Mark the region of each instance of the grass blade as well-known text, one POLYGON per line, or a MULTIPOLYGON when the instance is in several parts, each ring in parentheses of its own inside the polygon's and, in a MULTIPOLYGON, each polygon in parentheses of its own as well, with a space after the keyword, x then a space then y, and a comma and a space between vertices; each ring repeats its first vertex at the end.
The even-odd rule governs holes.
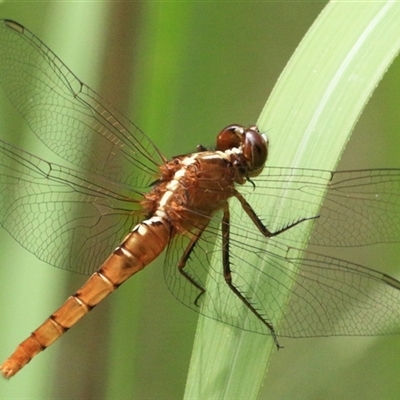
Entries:
MULTIPOLYGON (((380 80, 400 49, 400 8, 394 1, 353 3, 341 2, 330 3, 321 14, 309 31, 282 74, 257 123, 261 130, 267 131, 271 142, 269 165, 331 169, 335 168, 345 145, 358 118, 380 80)), ((184 398, 248 398, 256 398, 263 383, 269 360, 274 348, 272 338, 244 332, 209 319, 200 317, 184 398)), ((268 193, 259 193, 268 207, 273 207, 268 198, 268 193)))

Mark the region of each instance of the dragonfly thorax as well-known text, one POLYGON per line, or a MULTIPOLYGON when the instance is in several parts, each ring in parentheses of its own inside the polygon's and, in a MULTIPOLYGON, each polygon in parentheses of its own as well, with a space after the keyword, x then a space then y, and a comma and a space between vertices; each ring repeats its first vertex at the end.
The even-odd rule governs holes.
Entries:
POLYGON ((207 225, 212 215, 217 211, 225 207, 228 199, 234 195, 237 178, 237 169, 233 167, 228 152, 216 151, 203 151, 185 156, 180 156, 175 158, 161 167, 161 178, 151 192, 145 195, 145 199, 142 203, 147 215, 156 215, 167 220, 179 231, 192 230, 192 226, 202 227, 207 225))

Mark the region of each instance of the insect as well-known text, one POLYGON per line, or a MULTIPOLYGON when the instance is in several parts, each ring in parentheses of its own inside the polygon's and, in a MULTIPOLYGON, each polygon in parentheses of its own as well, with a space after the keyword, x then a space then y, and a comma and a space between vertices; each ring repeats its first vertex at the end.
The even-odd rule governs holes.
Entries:
POLYGON ((0 367, 4 377, 12 377, 37 354, 50 345, 127 279, 148 265, 166 249, 165 278, 170 291, 184 304, 205 315, 245 330, 272 335, 278 348, 278 337, 304 337, 338 335, 366 335, 396 333, 400 331, 400 282, 394 278, 369 268, 308 250, 300 260, 279 238, 296 243, 298 236, 312 227, 311 245, 355 246, 373 243, 398 241, 400 221, 400 169, 388 169, 331 172, 319 170, 282 168, 266 166, 269 140, 254 126, 229 125, 218 134, 214 151, 199 145, 196 152, 167 160, 143 132, 76 77, 53 52, 26 28, 14 21, 2 20, 0 24, 0 85, 36 135, 55 153, 66 161, 68 165, 50 163, 0 140, 0 223, 15 239, 40 259, 60 268, 91 275, 84 285, 27 338, 0 367), (275 189, 287 186, 288 205, 266 210, 260 202, 252 203, 253 193, 260 189, 267 189, 272 197, 275 189), (220 272, 213 275, 214 287, 209 291, 206 284, 212 256, 220 260, 220 272), (256 281, 250 278, 255 267, 249 260, 254 256, 269 260, 265 271, 260 271, 256 281), (309 211, 320 193, 327 191, 324 207, 317 216, 309 211), (285 309, 280 301, 283 287, 290 287, 292 295, 285 309), (284 206, 298 211, 298 219, 286 220, 284 206), (241 204, 242 216, 230 210, 232 200, 241 204), (299 200, 299 192, 309 192, 309 201, 299 200), (250 245, 244 245, 244 238, 249 239, 250 245))

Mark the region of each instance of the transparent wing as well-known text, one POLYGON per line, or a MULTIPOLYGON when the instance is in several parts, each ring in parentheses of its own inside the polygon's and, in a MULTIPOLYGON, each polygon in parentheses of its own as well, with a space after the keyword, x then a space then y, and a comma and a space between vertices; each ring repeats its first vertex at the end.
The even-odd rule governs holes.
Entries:
POLYGON ((0 223, 18 242, 40 259, 57 267, 80 273, 88 274, 97 269, 110 253, 116 245, 137 222, 141 198, 137 192, 125 190, 115 182, 93 173, 83 174, 78 171, 45 161, 8 144, 0 140, 0 223))
MULTIPOLYGON (((278 336, 293 337, 306 337, 340 335, 373 335, 395 333, 400 333, 400 282, 380 272, 346 261, 307 251, 302 258, 295 256, 295 249, 283 246, 277 238, 267 239, 261 236, 257 231, 244 229, 243 224, 239 224, 240 216, 236 216, 236 222, 232 221, 231 231, 230 256, 233 283, 265 320, 274 326, 278 336), (289 288, 292 292, 287 307, 282 307, 282 299, 289 288), (243 246, 243 241, 250 239, 251 246, 243 246), (266 249, 266 240, 270 243, 266 249)), ((229 288, 224 279, 222 265, 222 239, 216 220, 205 230, 203 238, 198 244, 184 269, 200 286, 208 290, 199 297, 200 291, 178 272, 177 266, 184 249, 190 240, 180 237, 168 253, 165 268, 166 281, 172 293, 187 306, 209 317, 242 329, 264 334, 270 334, 269 330, 243 303, 229 288), (209 267, 212 258, 216 258, 219 269, 215 270, 209 267)))
POLYGON ((311 242, 312 244, 328 246, 359 246, 368 244, 400 242, 400 169, 379 169, 377 170, 341 171, 333 173, 323 205, 321 212, 321 220, 317 223, 311 242))
MULTIPOLYGON (((276 230, 292 222, 287 216, 295 215, 294 219, 315 216, 315 206, 319 206, 319 199, 322 195, 324 200, 317 220, 309 222, 313 224, 313 233, 309 244, 325 246, 347 247, 360 246, 378 243, 391 243, 400 241, 400 169, 385 169, 342 171, 334 172, 319 170, 266 167, 260 179, 254 180, 256 190, 248 185, 242 188, 238 188, 245 196, 259 216, 272 231, 276 230), (267 209, 265 205, 267 196, 275 205, 267 209), (307 193, 307 200, 299 201, 300 195, 307 193), (285 189, 285 202, 281 201, 282 188, 285 189)), ((294 242, 298 242, 298 231, 290 230, 285 233, 285 238, 294 242)), ((300 224, 300 228, 309 229, 306 224, 300 224)))
POLYGON ((27 122, 33 131, 50 149, 73 165, 97 173, 126 185, 144 189, 152 182, 157 171, 157 166, 163 162, 163 158, 151 141, 143 132, 76 77, 49 48, 28 30, 15 22, 7 20, 0 20, 0 84, 11 101, 27 122))
POLYGON ((292 293, 281 324, 278 324, 278 335, 290 337, 306 337, 348 335, 352 336, 379 335, 400 333, 400 282, 381 272, 342 260, 307 251, 301 260, 290 258, 289 252, 287 259, 290 263, 298 264, 298 275, 292 287, 292 293))

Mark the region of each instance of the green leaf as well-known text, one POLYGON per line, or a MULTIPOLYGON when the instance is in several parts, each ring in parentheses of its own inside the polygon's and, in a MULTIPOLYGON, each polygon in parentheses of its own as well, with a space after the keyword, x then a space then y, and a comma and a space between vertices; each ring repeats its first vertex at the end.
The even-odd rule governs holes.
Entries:
MULTIPOLYGON (((258 123, 260 130, 267 132, 270 142, 270 157, 267 165, 329 169, 335 169, 345 145, 364 107, 374 90, 400 49, 400 8, 394 1, 372 2, 331 2, 324 10, 306 35, 285 69, 260 116, 258 123)), ((200 398, 215 399, 232 398, 256 398, 263 383, 269 360, 275 346, 271 337, 246 332, 200 316, 185 394, 186 399, 200 398)), ((258 194, 258 205, 262 199, 265 208, 273 206, 267 192, 258 194)), ((257 267, 261 269, 268 265, 265 259, 262 265, 258 262, 257 267)), ((290 351, 290 341, 285 341, 286 351, 290 351)), ((283 297, 282 307, 286 304, 283 297)), ((219 266, 213 266, 216 271, 219 266)))

